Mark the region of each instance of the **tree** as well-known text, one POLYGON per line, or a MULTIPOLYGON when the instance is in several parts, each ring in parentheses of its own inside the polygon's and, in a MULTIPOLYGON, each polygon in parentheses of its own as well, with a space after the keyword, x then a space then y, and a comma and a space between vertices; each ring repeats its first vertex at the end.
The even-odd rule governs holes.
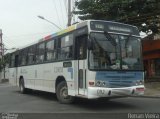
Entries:
POLYGON ((140 30, 144 32, 148 32, 150 29, 154 33, 160 32, 159 30, 160 16, 160 0, 82 0, 78 2, 76 2, 76 5, 78 9, 74 11, 74 14, 77 14, 81 20, 91 19, 95 19, 100 20, 98 19, 105 20, 118 21, 124 23, 133 24, 131 25, 136 25, 140 30), (143 26, 142 25, 143 23, 147 24, 143 26))
POLYGON ((9 65, 9 54, 7 54, 1 58, 0 61, 0 71, 1 73, 3 69, 4 74, 3 72, 4 76, 4 80, 5 78, 5 68, 8 63, 9 65))

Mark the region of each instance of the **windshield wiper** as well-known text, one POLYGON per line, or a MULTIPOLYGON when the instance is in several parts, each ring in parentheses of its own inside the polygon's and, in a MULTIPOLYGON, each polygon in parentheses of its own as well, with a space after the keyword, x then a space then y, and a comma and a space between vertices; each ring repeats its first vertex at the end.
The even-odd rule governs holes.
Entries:
POLYGON ((112 37, 111 36, 108 32, 104 31, 104 34, 108 40, 109 41, 110 41, 113 46, 116 46, 117 44, 114 38, 112 37))
POLYGON ((130 33, 127 37, 125 44, 126 47, 130 39, 131 35, 130 33))

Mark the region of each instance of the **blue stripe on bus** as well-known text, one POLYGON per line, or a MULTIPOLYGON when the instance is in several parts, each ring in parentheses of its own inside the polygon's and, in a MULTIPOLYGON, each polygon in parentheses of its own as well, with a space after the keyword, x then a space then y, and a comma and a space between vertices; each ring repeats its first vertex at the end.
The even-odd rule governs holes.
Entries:
POLYGON ((101 72, 96 72, 96 78, 94 79, 102 81, 107 81, 109 87, 124 86, 131 86, 138 80, 143 80, 143 72, 135 72, 137 71, 133 72, 110 72, 105 71, 101 72))
POLYGON ((71 79, 73 79, 73 69, 74 68, 70 67, 68 68, 68 72, 72 73, 71 74, 71 79))

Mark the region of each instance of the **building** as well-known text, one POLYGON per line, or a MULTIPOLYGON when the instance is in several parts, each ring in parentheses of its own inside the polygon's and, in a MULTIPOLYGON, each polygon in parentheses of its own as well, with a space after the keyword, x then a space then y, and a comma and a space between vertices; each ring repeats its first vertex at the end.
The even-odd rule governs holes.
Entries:
POLYGON ((160 81, 160 38, 159 38, 156 36, 152 37, 154 36, 149 36, 145 38, 142 41, 143 58, 145 72, 146 76, 146 80, 153 80, 160 81))

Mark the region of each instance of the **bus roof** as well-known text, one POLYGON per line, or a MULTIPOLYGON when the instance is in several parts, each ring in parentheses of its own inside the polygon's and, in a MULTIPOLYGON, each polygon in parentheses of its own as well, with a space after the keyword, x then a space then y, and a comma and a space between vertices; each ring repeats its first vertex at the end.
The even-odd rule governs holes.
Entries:
MULTIPOLYGON (((123 25, 127 25, 128 26, 137 28, 138 27, 127 24, 116 22, 112 21, 98 20, 86 20, 81 22, 68 27, 68 28, 65 29, 55 33, 49 35, 37 41, 35 41, 35 42, 24 46, 17 49, 16 52, 18 50, 29 47, 29 46, 42 42, 50 39, 57 36, 64 34, 77 29, 80 28, 81 28, 87 25, 88 23, 89 22, 94 21, 98 21, 110 23, 114 23, 123 25)), ((15 52, 15 51, 11 51, 10 53, 15 52)))
POLYGON ((70 26, 67 28, 55 33, 49 35, 44 37, 45 38, 42 38, 36 41, 21 47, 16 49, 16 50, 8 52, 11 53, 21 49, 26 48, 32 45, 45 41, 57 36, 61 35, 74 30, 78 28, 80 28, 86 26, 89 20, 85 20, 87 21, 84 21, 80 23, 75 24, 71 26, 70 26))

